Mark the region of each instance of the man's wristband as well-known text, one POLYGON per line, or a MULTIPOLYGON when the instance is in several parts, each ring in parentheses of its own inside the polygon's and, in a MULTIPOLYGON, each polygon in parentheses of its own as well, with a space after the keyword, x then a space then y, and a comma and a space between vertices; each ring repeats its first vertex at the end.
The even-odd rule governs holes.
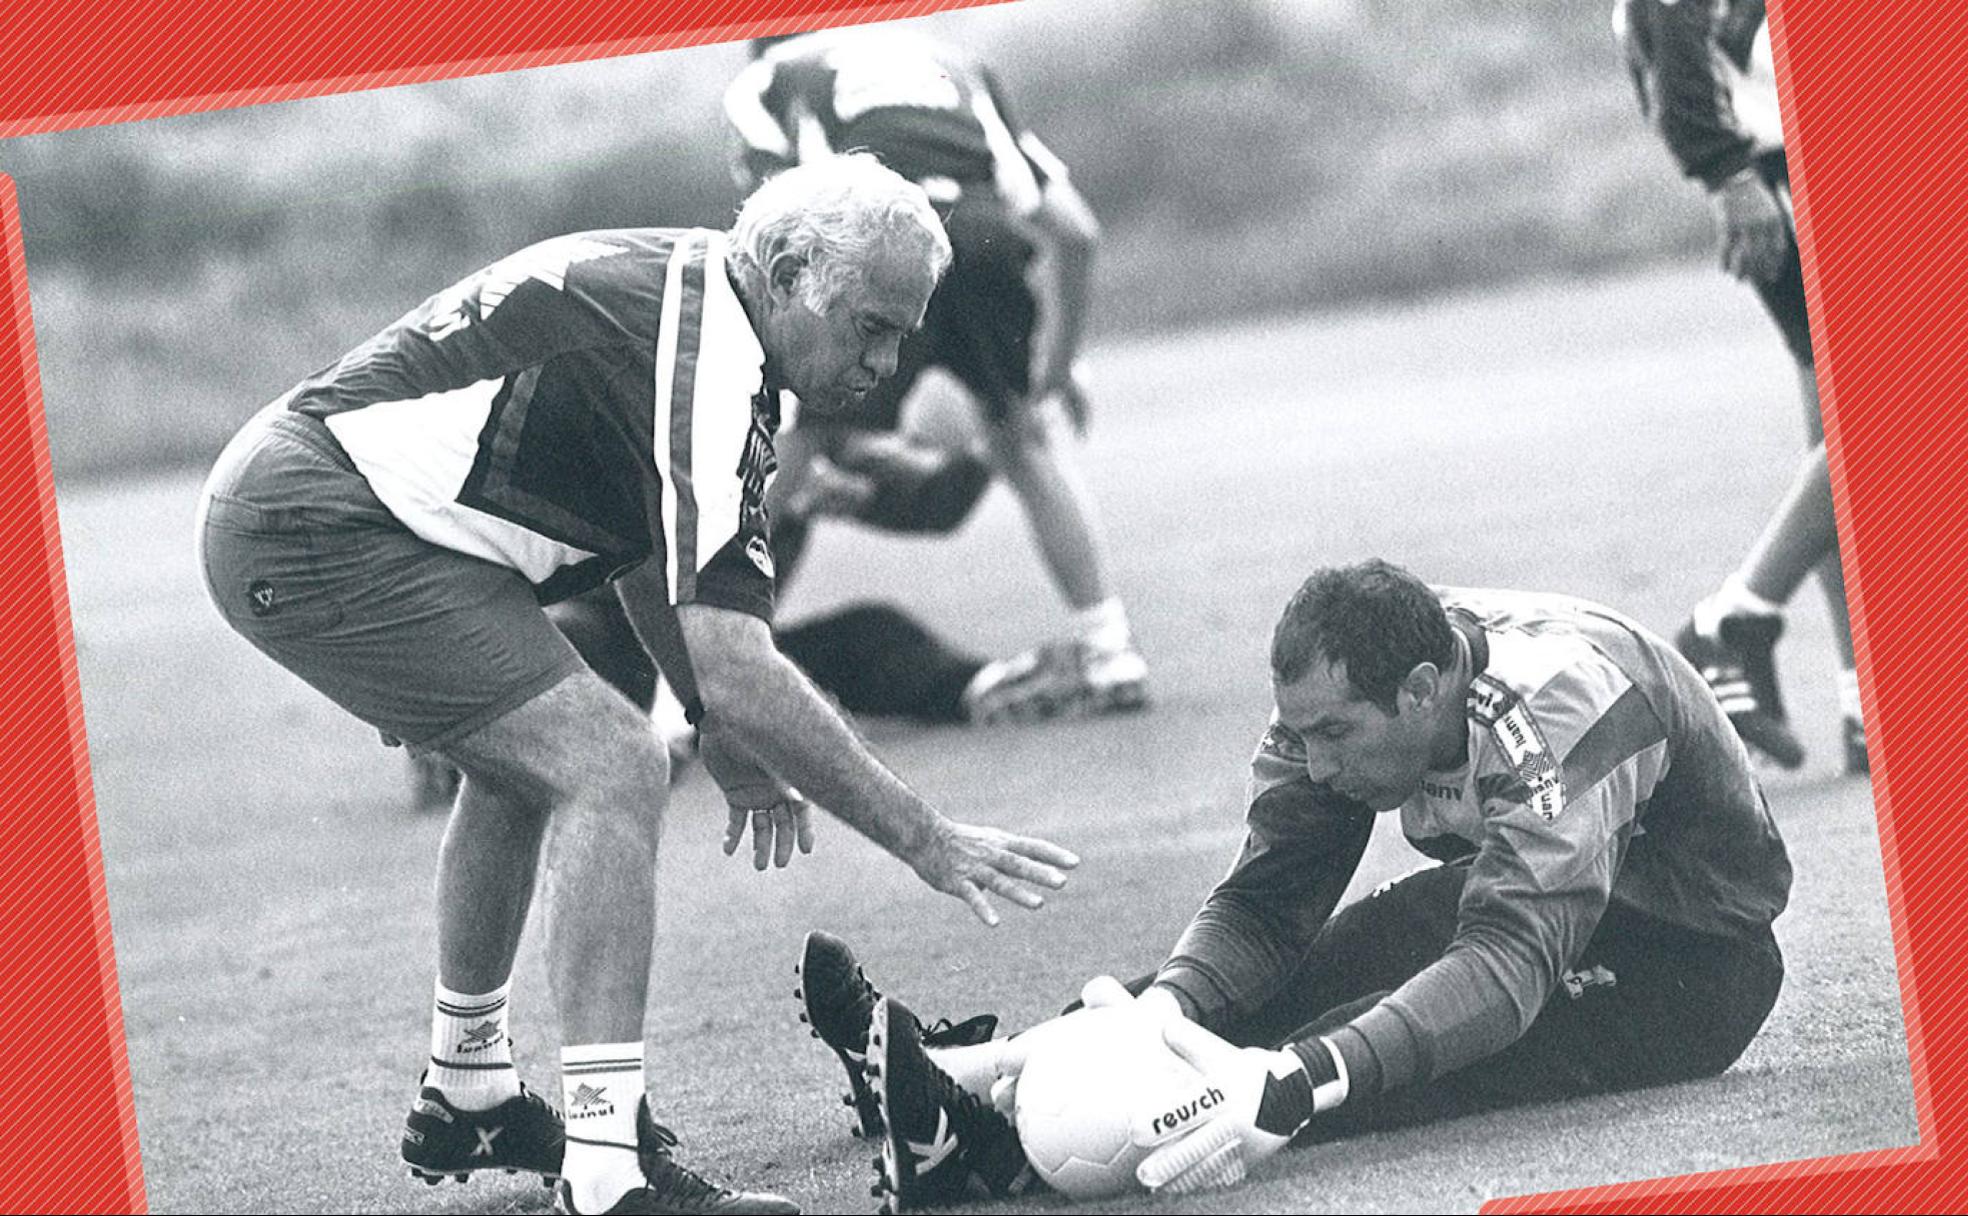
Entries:
POLYGON ((1288 1048, 1299 1060, 1312 1085, 1314 1112, 1325 1112, 1342 1104, 1350 1094, 1350 1079, 1344 1058, 1329 1040, 1320 1035, 1293 1043, 1288 1048))

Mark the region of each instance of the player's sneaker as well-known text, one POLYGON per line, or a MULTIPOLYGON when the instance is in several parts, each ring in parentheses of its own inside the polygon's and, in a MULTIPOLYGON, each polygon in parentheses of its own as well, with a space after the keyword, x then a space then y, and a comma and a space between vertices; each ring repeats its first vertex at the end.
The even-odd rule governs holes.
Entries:
POLYGON ((1865 726, 1861 718, 1848 716, 1843 719, 1843 734, 1845 754, 1845 770, 1848 775, 1869 776, 1870 769, 1865 726))
MULTIPOLYGON (((881 998, 845 942, 823 931, 808 933, 795 971, 801 982, 794 995, 801 1003, 800 1020, 810 1027, 810 1033, 835 1052, 849 1077, 850 1091, 841 1100, 857 1112, 856 1136, 871 1139, 881 1134, 880 1110, 866 1073, 869 1030, 875 1005, 881 998)), ((925 1044, 933 1047, 966 1046, 990 1041, 998 1025, 995 1015, 981 1015, 953 1024, 946 1018, 924 1032, 925 1044)))
POLYGON ((973 678, 961 698, 967 720, 979 723, 1038 721, 1069 714, 1096 714, 1143 709, 1148 703, 1146 662, 1132 644, 1115 649, 1098 649, 1081 642, 1053 642, 1013 657, 988 663, 973 678))
POLYGON ((435 1186, 447 1175, 465 1183, 473 1172, 491 1169, 539 1174, 550 1187, 560 1174, 565 1144, 562 1116, 538 1095, 522 1086, 520 1095, 484 1112, 456 1109, 437 1088, 423 1085, 407 1117, 401 1145, 401 1155, 411 1175, 435 1186))
POLYGON ((1129 712, 1145 708, 1148 703, 1147 680, 1148 669, 1144 658, 1131 642, 1117 649, 1101 649, 1081 644, 1077 654, 1087 699, 1086 711, 1093 713, 1129 712))
POLYGON ((1784 626, 1781 617, 1739 614, 1722 617, 1714 634, 1699 632, 1691 619, 1676 636, 1676 647, 1701 673, 1745 744, 1787 769, 1795 769, 1803 762, 1804 750, 1788 725, 1776 680, 1773 652, 1784 626))
MULTIPOLYGON (((674 1160, 672 1152, 679 1142, 670 1130, 654 1122, 645 1097, 637 1110, 638 1159, 646 1184, 632 1189, 605 1211, 605 1216, 644 1216, 648 1214, 714 1214, 721 1216, 799 1216, 800 1206, 776 1193, 734 1190, 714 1183, 674 1160)), ((556 1190, 552 1211, 568 1216, 586 1216, 575 1206, 570 1185, 563 1180, 556 1190)))
POLYGON ((1005 1197, 1021 1187, 1028 1167, 1014 1126, 988 1102, 965 1090, 933 1063, 924 1049, 920 1025, 907 1008, 889 997, 877 1001, 870 1026, 868 1072, 879 1100, 883 1131, 880 1156, 873 1161, 879 1176, 872 1193, 885 1198, 881 1211, 893 1213, 963 1201, 973 1176, 994 1196, 1005 1197))
POLYGON ((988 663, 974 676, 961 697, 965 716, 970 722, 987 724, 1044 720, 1065 713, 1079 703, 1084 695, 1076 643, 1050 643, 1018 655, 988 663))

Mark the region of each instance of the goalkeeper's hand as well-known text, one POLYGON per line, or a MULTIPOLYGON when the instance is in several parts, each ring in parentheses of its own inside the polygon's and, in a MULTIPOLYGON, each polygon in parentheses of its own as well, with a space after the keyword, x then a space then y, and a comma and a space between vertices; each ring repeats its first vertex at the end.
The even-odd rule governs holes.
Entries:
POLYGON ((1179 1194, 1242 1182, 1248 1167, 1276 1154, 1318 1112, 1345 1100, 1344 1080, 1317 1085, 1301 1056, 1292 1050, 1238 1049, 1196 1023, 1176 1018, 1163 1026, 1164 1042, 1202 1075, 1189 1098, 1168 1109, 1138 1113, 1132 1131, 1136 1143, 1157 1145, 1136 1169, 1137 1180, 1150 1190, 1179 1194))

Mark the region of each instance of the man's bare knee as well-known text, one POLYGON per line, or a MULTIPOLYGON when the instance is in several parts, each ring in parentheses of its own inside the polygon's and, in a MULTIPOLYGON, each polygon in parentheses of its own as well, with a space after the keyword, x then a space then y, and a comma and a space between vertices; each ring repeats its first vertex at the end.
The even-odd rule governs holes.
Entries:
POLYGON ((576 806, 619 804, 625 809, 659 805, 668 782, 668 757, 641 713, 591 672, 580 670, 500 718, 441 749, 468 777, 501 799, 553 810, 576 806))

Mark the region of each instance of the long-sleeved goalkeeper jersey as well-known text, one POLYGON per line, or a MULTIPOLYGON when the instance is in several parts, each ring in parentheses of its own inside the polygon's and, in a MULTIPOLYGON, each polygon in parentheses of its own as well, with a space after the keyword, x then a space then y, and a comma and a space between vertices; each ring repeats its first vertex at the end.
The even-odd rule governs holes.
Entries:
MULTIPOLYGON (((1701 677, 1669 644, 1609 609, 1561 596, 1443 588, 1450 623, 1468 642, 1472 679, 1466 702, 1467 761, 1454 771, 1432 772, 1398 811, 1406 838, 1428 856, 1468 863, 1454 939, 1442 957, 1352 1022, 1380 1059, 1384 1088, 1441 1075, 1502 1049, 1524 1032, 1581 953, 1611 902, 1696 933, 1746 939, 1761 935, 1786 904, 1792 870, 1742 744, 1701 677)), ((1205 1017, 1253 1010, 1270 998, 1330 915, 1363 853, 1373 814, 1311 781, 1304 742, 1274 717, 1252 763, 1247 839, 1235 863, 1184 933, 1159 978, 1182 991, 1205 1017)))

